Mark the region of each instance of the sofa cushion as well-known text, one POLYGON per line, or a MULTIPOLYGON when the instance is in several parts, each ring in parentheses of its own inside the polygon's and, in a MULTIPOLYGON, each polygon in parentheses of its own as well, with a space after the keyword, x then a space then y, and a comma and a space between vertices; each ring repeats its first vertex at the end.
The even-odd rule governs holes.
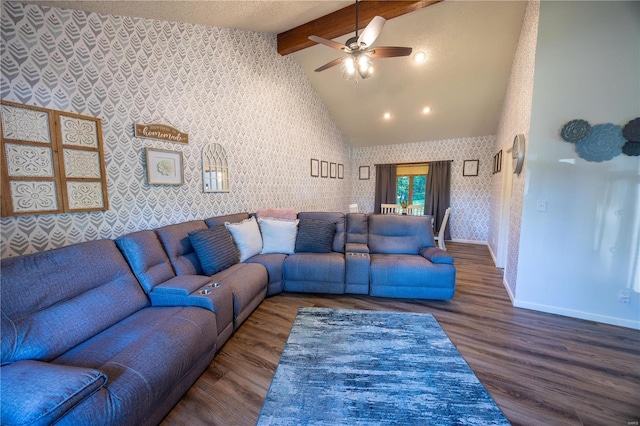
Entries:
POLYGON ((28 359, 48 361, 54 358, 148 305, 149 300, 113 240, 97 240, 72 245, 61 248, 18 257, 3 259, 1 266, 1 276, 2 326, 1 330, 2 350, 2 365, 28 359))
POLYGON ((346 243, 368 244, 368 222, 367 215, 363 213, 349 213, 346 217, 346 223, 347 227, 346 236, 346 243))
POLYGON ((283 291, 283 263, 287 256, 284 254, 272 253, 274 254, 260 254, 252 257, 245 262, 250 263, 257 263, 262 265, 267 269, 269 283, 268 286, 267 296, 270 296, 279 293, 283 291))
POLYGON ((261 254, 279 253, 286 254, 290 254, 294 253, 296 243, 296 239, 298 227, 298 220, 288 220, 269 218, 258 218, 263 244, 261 254))
POLYGON ((202 275, 203 271, 194 249, 190 241, 188 234, 201 229, 206 229, 207 225, 201 220, 194 220, 186 222, 160 227, 155 230, 171 262, 173 269, 177 275, 202 275))
POLYGON ((324 220, 306 219, 300 219, 298 232, 295 243, 295 252, 326 253, 332 252, 333 242, 336 227, 334 222, 324 220))
POLYGON ((123 254, 141 285, 148 294, 155 286, 175 276, 174 272, 169 259, 156 233, 151 230, 144 230, 125 235, 115 240, 117 245, 123 254))
POLYGON ((107 377, 99 371, 92 369, 25 360, 3 367, 0 385, 0 392, 2 399, 0 416, 4 425, 45 425, 52 424, 81 401, 95 392, 105 384, 107 377))
POLYGON ((204 274, 208 275, 212 275, 233 265, 239 262, 240 256, 239 252, 230 233, 224 225, 219 225, 212 228, 205 229, 190 233, 189 238, 201 264, 204 274))
MULTIPOLYGON (((157 411, 169 412, 171 406, 161 404, 183 378, 204 359, 207 365, 215 355, 217 336, 216 314, 206 309, 191 307, 150 307, 139 311, 74 348, 53 361, 56 364, 98 369, 107 375, 108 380, 104 387, 87 399, 73 412, 66 424, 146 424, 145 419, 157 411)), ((182 393, 191 385, 182 383, 182 393)))
POLYGON ((368 240, 368 245, 371 253, 398 254, 407 254, 418 255, 421 248, 435 246, 432 230, 430 218, 426 216, 412 216, 375 214, 367 216, 369 220, 368 227, 369 231, 368 240))
POLYGON ((225 222, 225 225, 230 232, 237 247, 240 253, 240 262, 243 262, 249 258, 260 253, 262 250, 262 239, 258 225, 254 217, 252 217, 239 223, 235 223, 225 222))

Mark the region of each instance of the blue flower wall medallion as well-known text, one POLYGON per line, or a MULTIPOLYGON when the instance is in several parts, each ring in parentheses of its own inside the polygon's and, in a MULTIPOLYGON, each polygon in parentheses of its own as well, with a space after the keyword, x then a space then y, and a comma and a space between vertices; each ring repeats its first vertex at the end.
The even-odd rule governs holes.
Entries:
POLYGON ((623 146, 622 151, 622 152, 628 156, 640 156, 640 142, 634 141, 629 141, 623 146))
POLYGON ((583 140, 588 137, 591 131, 592 127, 587 121, 578 119, 567 122, 564 126, 561 131, 561 137, 566 141, 571 143, 575 143, 579 141, 583 140))
POLYGON ((626 124, 623 130, 623 136, 629 141, 636 142, 640 142, 640 118, 635 118, 626 124))
POLYGON ((622 130, 621 126, 608 123, 595 125, 591 129, 591 131, 587 138, 576 143, 576 150, 579 156, 587 161, 596 162, 600 162, 610 160, 622 153, 622 148, 627 142, 622 135, 622 130))

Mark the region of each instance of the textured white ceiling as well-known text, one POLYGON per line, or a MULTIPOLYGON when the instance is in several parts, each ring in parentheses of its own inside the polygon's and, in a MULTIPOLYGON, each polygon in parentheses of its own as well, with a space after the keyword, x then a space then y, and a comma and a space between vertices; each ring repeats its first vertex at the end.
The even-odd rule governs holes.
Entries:
MULTIPOLYGON (((322 46, 315 46, 293 54, 316 90, 321 96, 348 140, 353 146, 369 146, 496 134, 515 49, 518 39, 526 5, 526 1, 463 1, 447 0, 437 4, 388 21, 374 46, 407 46, 427 54, 428 60, 421 65, 414 64, 411 57, 374 60, 375 73, 372 77, 357 84, 343 80, 339 66, 316 74, 313 69, 340 56, 341 52, 322 46), (393 115, 391 120, 383 120, 382 115, 388 111, 393 115), (426 115, 422 113, 423 106, 430 106, 432 111, 426 115)), ((279 0, 246 1, 228 0, 198 1, 116 1, 25 1, 31 3, 111 14, 243 29, 261 32, 279 33, 349 5, 353 1, 309 1, 279 0)), ((354 34, 335 39, 342 43, 354 34)))

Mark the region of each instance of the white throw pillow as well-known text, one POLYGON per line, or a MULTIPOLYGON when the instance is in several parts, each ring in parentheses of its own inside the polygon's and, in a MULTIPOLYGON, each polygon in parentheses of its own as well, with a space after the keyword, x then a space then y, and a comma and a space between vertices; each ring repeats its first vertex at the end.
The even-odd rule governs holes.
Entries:
POLYGON ((293 254, 295 250, 295 244, 297 233, 298 220, 287 220, 272 218, 258 218, 263 242, 262 254, 273 253, 293 254))
POLYGON ((240 262, 243 262, 255 255, 259 254, 262 250, 262 239, 258 225, 254 217, 252 217, 239 223, 235 223, 225 222, 225 226, 229 230, 240 253, 240 262))

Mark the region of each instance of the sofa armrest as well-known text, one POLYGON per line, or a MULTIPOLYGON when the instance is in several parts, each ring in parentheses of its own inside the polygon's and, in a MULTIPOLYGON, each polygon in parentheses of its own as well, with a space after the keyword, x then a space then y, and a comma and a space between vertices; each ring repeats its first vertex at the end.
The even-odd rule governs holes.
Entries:
POLYGON ((366 244, 358 243, 347 243, 345 246, 345 252, 350 253, 369 253, 369 249, 367 245, 366 244))
POLYGON ((24 360, 0 367, 1 378, 0 385, 0 414, 3 425, 47 425, 55 422, 83 400, 97 391, 106 383, 107 378, 104 373, 92 369, 54 364, 30 360, 24 360))
POLYGON ((433 263, 438 264, 453 264, 454 260, 453 256, 442 250, 436 247, 425 247, 420 249, 420 255, 433 263))

